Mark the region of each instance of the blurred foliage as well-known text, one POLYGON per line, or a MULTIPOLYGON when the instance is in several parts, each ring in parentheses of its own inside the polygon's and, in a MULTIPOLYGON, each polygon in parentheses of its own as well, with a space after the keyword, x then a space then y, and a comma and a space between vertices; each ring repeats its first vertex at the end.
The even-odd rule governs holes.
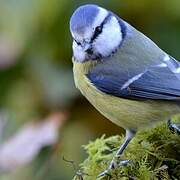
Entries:
POLYGON ((0 121, 3 125, 0 129, 1 136, 0 141, 4 142, 12 135, 23 125, 34 119, 43 119, 53 112, 63 111, 70 115, 69 120, 65 127, 60 130, 60 134, 58 150, 50 147, 42 151, 36 160, 22 169, 9 173, 2 174, 0 178, 5 180, 12 179, 39 179, 51 180, 60 179, 64 180, 72 178, 73 173, 73 169, 62 160, 63 153, 69 159, 73 160, 77 163, 81 162, 86 156, 80 146, 87 143, 88 140, 97 137, 104 133, 110 135, 121 133, 122 129, 105 120, 80 94, 75 88, 73 81, 71 57, 72 56, 71 45, 71 38, 69 30, 69 20, 72 13, 79 5, 89 3, 96 3, 111 10, 117 14, 154 40, 160 47, 178 59, 180 56, 180 0, 175 0, 171 1, 167 0, 140 0, 134 1, 130 0, 92 1, 82 0, 76 1, 54 0, 1 0, 0 3, 0 121), (1 129, 6 129, 2 133, 1 129))
MULTIPOLYGON (((178 135, 174 134, 168 129, 167 125, 163 124, 149 131, 138 133, 136 137, 132 141, 127 148, 121 158, 121 160, 131 160, 132 162, 126 166, 120 166, 113 170, 108 172, 111 177, 111 179, 118 180, 136 179, 141 180, 154 180, 163 179, 172 180, 180 178, 180 139, 178 135)), ((114 136, 107 138, 103 135, 101 138, 97 139, 93 142, 91 142, 84 147, 88 154, 88 158, 81 164, 82 170, 84 176, 84 180, 92 180, 96 179, 99 174, 108 168, 110 162, 115 154, 117 150, 124 140, 124 136, 114 136)), ((98 179, 109 179, 109 177, 107 176, 98 179)))

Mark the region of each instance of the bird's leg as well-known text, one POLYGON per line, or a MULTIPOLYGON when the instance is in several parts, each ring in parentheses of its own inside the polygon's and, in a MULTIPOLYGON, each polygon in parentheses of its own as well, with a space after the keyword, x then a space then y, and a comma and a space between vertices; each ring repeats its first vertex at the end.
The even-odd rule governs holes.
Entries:
POLYGON ((125 139, 123 143, 120 147, 113 159, 110 164, 108 168, 108 169, 101 173, 98 177, 106 176, 108 175, 109 177, 109 171, 111 171, 111 170, 116 168, 118 166, 122 166, 127 165, 130 161, 131 160, 126 160, 120 161, 120 158, 124 151, 128 145, 129 143, 135 135, 136 133, 135 131, 131 130, 126 130, 126 134, 125 139))
POLYGON ((172 132, 177 134, 180 135, 180 124, 175 124, 170 121, 172 120, 168 120, 168 126, 169 128, 172 132))

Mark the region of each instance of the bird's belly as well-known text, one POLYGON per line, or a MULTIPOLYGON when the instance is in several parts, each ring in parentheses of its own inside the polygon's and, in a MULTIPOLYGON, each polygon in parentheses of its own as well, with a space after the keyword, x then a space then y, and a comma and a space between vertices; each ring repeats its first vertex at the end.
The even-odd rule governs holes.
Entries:
POLYGON ((128 128, 131 129, 138 129, 144 127, 148 127, 154 125, 154 124, 163 120, 168 120, 171 116, 175 114, 180 113, 180 110, 179 106, 175 103, 160 101, 139 101, 126 99, 109 95, 98 90, 88 79, 85 75, 80 74, 76 74, 74 71, 75 83, 77 87, 81 92, 97 110, 101 112, 103 115, 114 123, 126 129, 128 128))

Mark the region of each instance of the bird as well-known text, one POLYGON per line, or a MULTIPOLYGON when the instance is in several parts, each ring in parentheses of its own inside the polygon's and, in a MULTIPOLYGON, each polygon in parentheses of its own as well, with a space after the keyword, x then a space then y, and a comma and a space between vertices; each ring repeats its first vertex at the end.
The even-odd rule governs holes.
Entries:
POLYGON ((117 125, 125 129, 126 133, 125 140, 110 163, 109 168, 99 175, 102 176, 107 175, 110 170, 116 168, 116 166, 125 164, 130 161, 120 161, 120 158, 130 142, 139 130, 151 127, 162 121, 168 121, 169 127, 180 134, 180 126, 169 121, 173 115, 180 114, 180 64, 177 60, 161 49, 150 39, 127 22, 114 13, 96 4, 85 4, 77 8, 73 13, 70 19, 70 32, 72 36, 73 66, 73 70, 75 85, 93 106, 103 115, 108 119, 117 125))

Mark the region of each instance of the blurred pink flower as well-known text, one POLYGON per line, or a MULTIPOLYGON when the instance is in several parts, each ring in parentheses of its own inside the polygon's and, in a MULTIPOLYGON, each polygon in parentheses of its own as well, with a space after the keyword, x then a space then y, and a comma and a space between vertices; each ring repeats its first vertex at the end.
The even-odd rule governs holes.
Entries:
POLYGON ((37 122, 32 122, 27 124, 23 127, 12 137, 3 144, 0 147, 0 171, 11 171, 17 169, 17 168, 29 163, 30 162, 35 158, 43 147, 52 145, 58 142, 58 131, 67 117, 65 114, 61 113, 53 113, 43 121, 37 122))

